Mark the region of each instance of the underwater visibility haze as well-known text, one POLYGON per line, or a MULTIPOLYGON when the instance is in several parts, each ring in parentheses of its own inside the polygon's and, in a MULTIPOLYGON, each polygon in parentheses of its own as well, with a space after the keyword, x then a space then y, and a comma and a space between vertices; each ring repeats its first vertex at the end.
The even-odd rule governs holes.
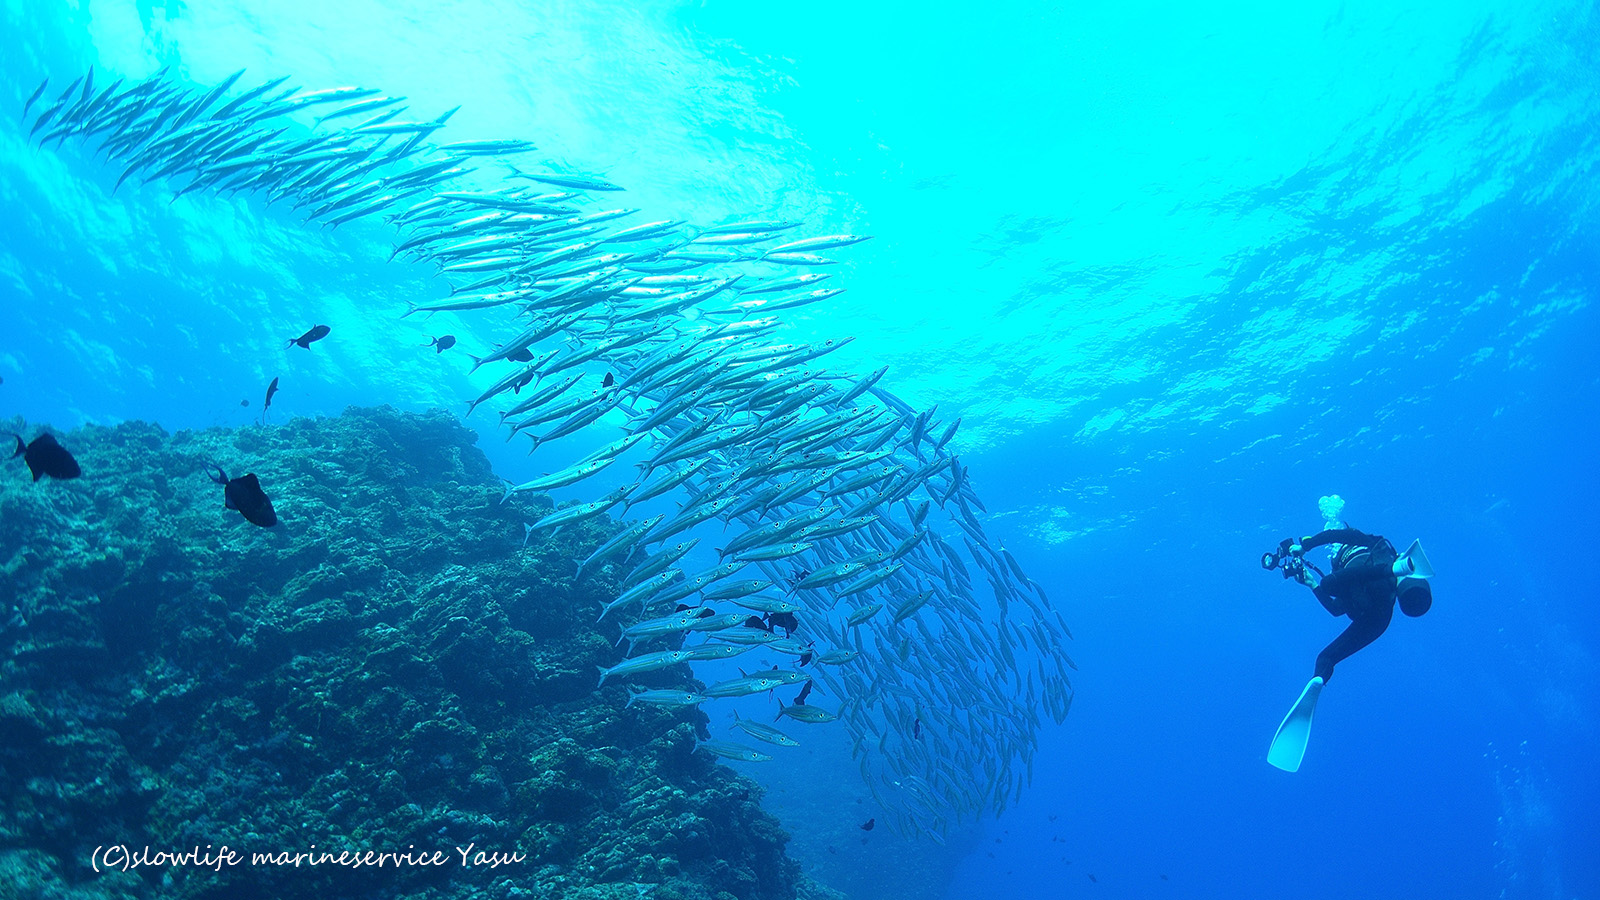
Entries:
POLYGON ((8 1, 0 85, 0 409, 9 460, 0 494, 0 895, 60 897, 373 896, 624 898, 1599 898, 1600 598, 1588 570, 1597 517, 1600 94, 1600 10, 1587 3, 817 3, 797 7, 729 2, 213 3, 8 1), (302 858, 316 853, 390 853, 386 866, 302 858))

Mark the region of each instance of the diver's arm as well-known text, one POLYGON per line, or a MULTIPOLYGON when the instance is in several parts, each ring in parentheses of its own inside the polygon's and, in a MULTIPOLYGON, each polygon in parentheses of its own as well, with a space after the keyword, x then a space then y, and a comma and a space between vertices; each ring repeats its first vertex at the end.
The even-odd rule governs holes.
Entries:
POLYGON ((1375 545, 1383 539, 1378 536, 1367 534, 1358 530, 1349 528, 1322 531, 1314 535, 1302 538, 1298 542, 1302 551, 1334 543, 1370 547, 1375 545))
POLYGON ((1316 593, 1320 585, 1319 581, 1315 574, 1305 566, 1300 566, 1293 577, 1296 581, 1316 593))

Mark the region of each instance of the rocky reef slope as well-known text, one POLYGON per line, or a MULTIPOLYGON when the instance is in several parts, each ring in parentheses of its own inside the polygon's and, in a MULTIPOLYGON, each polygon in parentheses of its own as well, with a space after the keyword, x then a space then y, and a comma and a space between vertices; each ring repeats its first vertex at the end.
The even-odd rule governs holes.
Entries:
MULTIPOLYGON (((86 473, 78 481, 30 483, 19 459, 0 474, 0 897, 329 897, 791 898, 810 891, 783 850, 787 836, 758 805, 759 788, 693 748, 701 713, 625 705, 625 687, 594 688, 596 666, 621 657, 594 621, 600 598, 616 595, 605 576, 574 585, 573 566, 615 528, 608 521, 577 527, 521 550, 521 516, 499 503, 498 483, 470 433, 444 411, 415 416, 380 407, 271 427, 168 434, 148 423, 88 428, 60 436, 86 473), (246 855, 239 864, 154 866, 95 873, 96 848, 120 846, 173 851, 228 847, 246 855), (311 851, 444 852, 446 864, 371 867, 252 864, 249 854, 311 851), (207 478, 213 461, 234 476, 254 471, 274 500, 281 523, 263 530, 223 507, 222 488, 207 478), (463 864, 456 847, 523 857, 503 866, 463 864)), ((690 675, 679 668, 632 680, 643 686, 681 685, 690 675)), ((14 420, 9 427, 32 437, 38 427, 14 420)))

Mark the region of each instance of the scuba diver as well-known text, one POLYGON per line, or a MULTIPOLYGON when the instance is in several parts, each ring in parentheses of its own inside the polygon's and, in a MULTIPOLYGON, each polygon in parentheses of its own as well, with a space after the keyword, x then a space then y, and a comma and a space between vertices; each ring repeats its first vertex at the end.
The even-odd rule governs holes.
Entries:
POLYGON ((1284 539, 1276 550, 1264 553, 1261 562, 1263 569, 1281 569, 1284 579, 1292 579, 1308 587, 1331 616, 1348 616, 1351 624, 1317 655, 1313 677, 1280 727, 1267 756, 1270 763, 1287 771, 1297 771, 1302 759, 1317 698, 1321 689, 1331 678, 1335 665, 1376 640, 1389 626, 1396 603, 1407 617, 1419 617, 1431 609, 1432 597, 1428 579, 1435 573, 1417 540, 1401 555, 1387 539, 1350 528, 1342 519, 1343 501, 1335 494, 1318 502, 1325 519, 1324 530, 1312 536, 1284 539), (1326 574, 1303 557, 1307 550, 1332 545, 1333 553, 1331 572, 1326 574))

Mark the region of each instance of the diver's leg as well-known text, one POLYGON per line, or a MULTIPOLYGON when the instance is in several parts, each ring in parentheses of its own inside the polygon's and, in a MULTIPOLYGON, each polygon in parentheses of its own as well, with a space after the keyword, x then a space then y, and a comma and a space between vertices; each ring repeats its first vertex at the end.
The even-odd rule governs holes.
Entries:
POLYGON ((1369 614, 1352 617, 1352 623, 1318 654, 1314 674, 1326 683, 1330 680, 1334 666, 1371 643, 1385 631, 1392 619, 1393 603, 1369 614))

